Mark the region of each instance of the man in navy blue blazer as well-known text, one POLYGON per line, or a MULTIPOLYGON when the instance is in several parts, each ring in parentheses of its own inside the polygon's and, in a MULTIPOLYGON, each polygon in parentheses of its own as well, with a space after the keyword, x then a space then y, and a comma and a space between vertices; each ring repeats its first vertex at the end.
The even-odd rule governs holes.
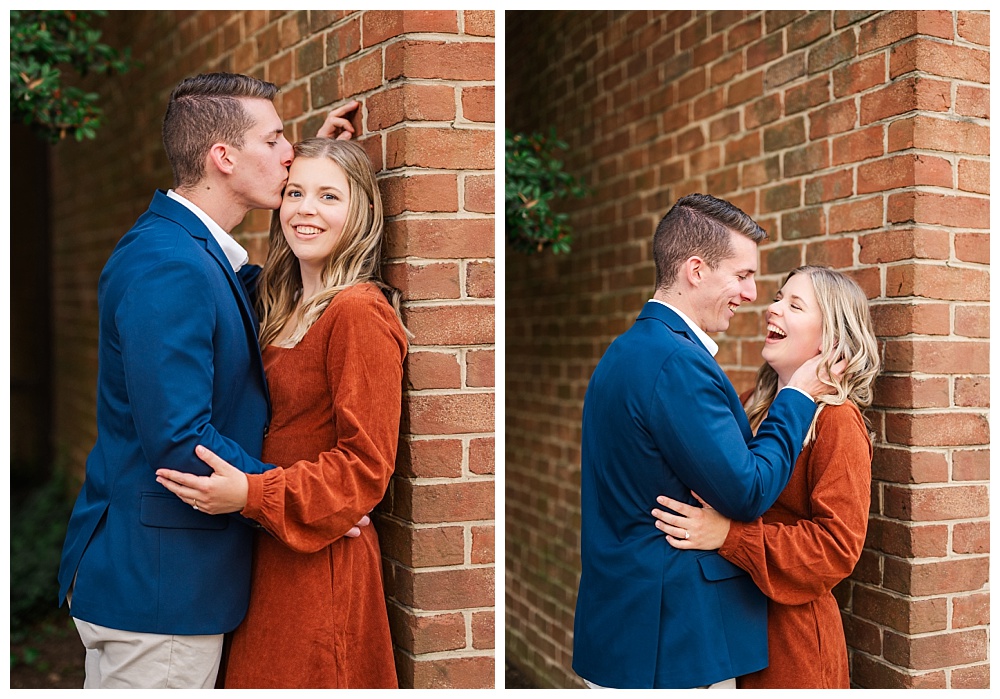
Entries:
POLYGON ((573 669, 591 686, 621 688, 681 688, 735 685, 734 678, 767 666, 766 599, 747 574, 712 551, 679 550, 669 546, 649 515, 661 493, 696 506, 691 490, 728 517, 745 521, 757 518, 775 501, 787 482, 815 411, 814 397, 830 390, 817 378, 818 358, 806 363, 779 394, 755 437, 732 385, 713 357, 718 347, 708 334, 726 330, 738 306, 756 299, 757 244, 768 235, 738 207, 709 195, 693 194, 680 198, 658 224, 653 241, 657 288, 631 328, 610 345, 592 375, 584 401, 582 432, 581 529, 581 575, 575 616, 573 669))
POLYGON ((229 234, 250 210, 278 208, 293 153, 273 104, 276 85, 243 75, 216 73, 185 79, 173 90, 163 123, 163 143, 174 174, 175 189, 156 192, 148 209, 117 244, 99 280, 99 369, 97 389, 97 440, 87 459, 85 480, 71 516, 61 561, 59 604, 66 600, 87 649, 85 687, 213 687, 220 664, 223 634, 237 627, 247 610, 253 527, 239 516, 212 516, 199 511, 197 502, 184 502, 156 483, 155 469, 163 466, 208 476, 212 470, 194 454, 200 443, 249 474, 273 468, 259 459, 270 416, 268 393, 257 338, 258 327, 248 290, 260 268, 246 265, 248 254, 229 234))

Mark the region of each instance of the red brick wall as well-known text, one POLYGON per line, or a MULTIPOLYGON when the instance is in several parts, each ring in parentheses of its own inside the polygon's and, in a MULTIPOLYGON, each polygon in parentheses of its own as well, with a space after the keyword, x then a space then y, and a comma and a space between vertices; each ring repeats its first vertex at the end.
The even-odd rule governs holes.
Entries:
MULTIPOLYGON (((377 169, 387 217, 388 280, 404 291, 405 321, 414 334, 406 366, 403 423, 396 473, 375 521, 383 546, 387 600, 402 687, 492 687, 494 683, 494 235, 494 15, 488 11, 152 11, 109 14, 104 39, 116 46, 130 45, 145 66, 123 77, 94 82, 109 112, 97 142, 60 144, 54 151, 54 255, 52 272, 56 321, 55 436, 79 473, 94 438, 94 386, 96 378, 96 286, 101 267, 114 244, 148 205, 154 188, 171 186, 171 174, 160 144, 160 124, 170 90, 184 76, 215 70, 243 72, 275 82, 282 89, 275 103, 291 141, 313 135, 330 108, 352 97, 363 102, 354 126, 377 169)), ((268 213, 254 212, 237 231, 255 263, 264 261, 268 213)))
POLYGON ((865 549, 853 576, 835 590, 844 612, 853 684, 863 687, 988 687, 989 423, 989 14, 963 11, 778 11, 506 13, 506 126, 523 131, 555 129, 571 145, 566 167, 595 188, 589 199, 570 205, 576 241, 569 256, 508 254, 506 262, 506 646, 509 659, 543 686, 579 686, 571 668, 572 622, 579 569, 579 423, 586 383, 606 346, 630 325, 654 286, 650 243, 655 224, 678 197, 697 190, 728 198, 756 218, 771 234, 762 251, 757 303, 735 317, 717 355, 738 389, 748 388, 761 357, 763 309, 787 271, 803 263, 824 264, 847 271, 867 290, 886 361, 871 414, 877 433, 870 527, 865 549))

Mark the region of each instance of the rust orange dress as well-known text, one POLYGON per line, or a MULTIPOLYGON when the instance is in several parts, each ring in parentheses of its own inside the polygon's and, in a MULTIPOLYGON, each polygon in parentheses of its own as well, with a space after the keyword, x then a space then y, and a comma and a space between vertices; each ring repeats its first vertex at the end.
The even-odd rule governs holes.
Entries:
POLYGON ((265 530, 256 535, 249 611, 232 636, 225 673, 226 688, 396 688, 397 682, 382 581, 380 551, 375 526, 363 527, 361 537, 347 539, 343 535, 382 500, 394 467, 401 407, 402 367, 407 340, 393 309, 377 287, 362 283, 338 293, 295 348, 265 347, 263 354, 272 404, 272 420, 263 448, 263 460, 279 467, 264 474, 249 476, 248 501, 241 514, 262 524, 265 530))
POLYGON ((836 406, 826 406, 818 415, 815 439, 801 451, 786 489, 762 518, 749 523, 733 522, 719 554, 748 572, 768 599, 768 630, 769 666, 764 669, 737 679, 740 688, 849 688, 848 658, 841 616, 832 588, 851 574, 860 556, 866 535, 870 500, 872 447, 859 409, 851 402, 836 406))

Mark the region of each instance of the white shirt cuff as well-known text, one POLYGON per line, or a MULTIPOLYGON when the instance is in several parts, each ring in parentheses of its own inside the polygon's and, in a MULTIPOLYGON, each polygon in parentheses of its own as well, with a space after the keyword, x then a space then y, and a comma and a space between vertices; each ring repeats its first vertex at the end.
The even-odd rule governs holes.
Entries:
POLYGON ((784 386, 781 390, 789 389, 798 391, 798 392, 807 397, 811 402, 815 403, 814 398, 804 390, 797 387, 789 386, 784 386))

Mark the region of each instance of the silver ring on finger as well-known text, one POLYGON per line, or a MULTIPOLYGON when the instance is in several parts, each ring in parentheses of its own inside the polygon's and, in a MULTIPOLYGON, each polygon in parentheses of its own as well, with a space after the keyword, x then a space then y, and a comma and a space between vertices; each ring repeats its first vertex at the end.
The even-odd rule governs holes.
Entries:
POLYGON ((194 510, 198 511, 199 509, 196 498, 193 502, 193 506, 192 504, 194 510))
MULTIPOLYGON (((685 530, 684 537, 685 540, 689 539, 690 535, 689 531, 685 530)), ((194 508, 197 509, 197 507, 194 508)))

